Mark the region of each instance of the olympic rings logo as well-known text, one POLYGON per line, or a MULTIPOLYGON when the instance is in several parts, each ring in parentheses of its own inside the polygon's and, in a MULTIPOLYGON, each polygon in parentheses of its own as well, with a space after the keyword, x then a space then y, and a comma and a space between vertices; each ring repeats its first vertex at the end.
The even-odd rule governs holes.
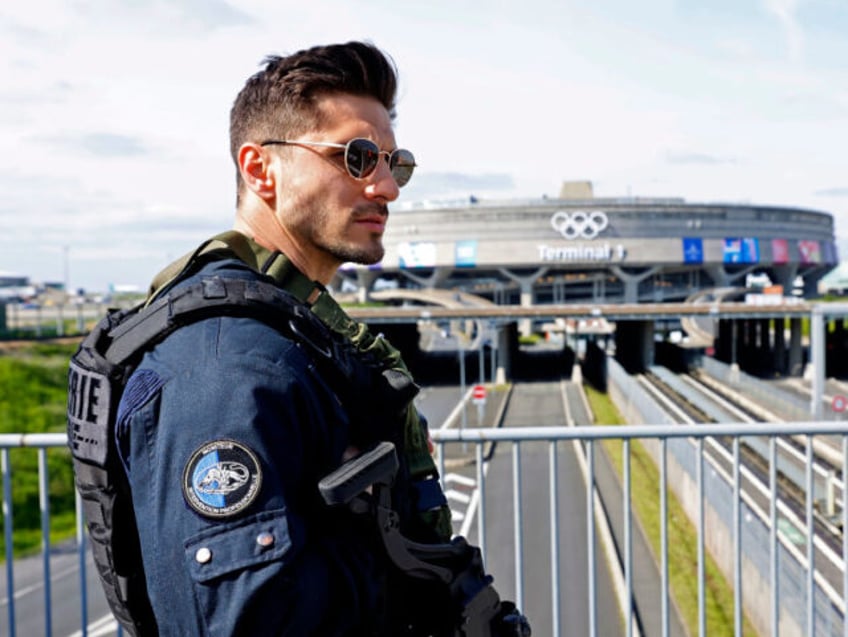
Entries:
POLYGON ((593 239, 609 226, 607 215, 601 211, 575 211, 570 213, 563 211, 557 211, 551 218, 551 226, 566 239, 593 239))

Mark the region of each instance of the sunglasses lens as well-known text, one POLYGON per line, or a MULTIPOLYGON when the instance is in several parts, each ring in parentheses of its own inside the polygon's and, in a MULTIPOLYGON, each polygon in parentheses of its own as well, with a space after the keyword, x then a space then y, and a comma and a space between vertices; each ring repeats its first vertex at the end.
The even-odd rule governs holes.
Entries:
POLYGON ((396 149, 392 154, 390 160, 390 166, 392 175, 399 187, 403 187, 409 182, 416 164, 413 154, 409 151, 405 149, 396 149))
POLYGON ((348 143, 345 155, 346 166, 350 175, 355 178, 364 178, 371 174, 378 164, 379 158, 379 149, 375 143, 369 140, 357 138, 348 143))

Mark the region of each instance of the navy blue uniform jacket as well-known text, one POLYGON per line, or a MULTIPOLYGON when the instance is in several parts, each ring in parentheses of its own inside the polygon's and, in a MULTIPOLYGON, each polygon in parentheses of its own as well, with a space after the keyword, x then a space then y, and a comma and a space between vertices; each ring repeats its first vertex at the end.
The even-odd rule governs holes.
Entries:
MULTIPOLYGON (((316 371, 305 349, 258 320, 219 316, 181 328, 146 354, 131 378, 119 406, 117 442, 131 486, 149 595, 162 635, 365 635, 378 607, 381 566, 369 527, 346 512, 331 511, 318 500, 317 481, 342 463, 342 455, 350 441, 350 423, 333 392, 316 371)), ((260 276, 236 261, 220 261, 205 266, 202 273, 250 278, 260 276)))

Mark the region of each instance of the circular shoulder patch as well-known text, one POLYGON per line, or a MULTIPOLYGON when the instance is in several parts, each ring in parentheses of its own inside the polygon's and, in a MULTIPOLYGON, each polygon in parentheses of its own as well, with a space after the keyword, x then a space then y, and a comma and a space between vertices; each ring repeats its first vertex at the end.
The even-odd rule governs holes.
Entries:
POLYGON ((245 446, 231 440, 216 440, 203 445, 192 454, 183 472, 182 486, 184 498, 191 508, 202 515, 214 518, 222 518, 236 515, 250 505, 258 495, 262 479, 260 466, 256 455, 245 446))

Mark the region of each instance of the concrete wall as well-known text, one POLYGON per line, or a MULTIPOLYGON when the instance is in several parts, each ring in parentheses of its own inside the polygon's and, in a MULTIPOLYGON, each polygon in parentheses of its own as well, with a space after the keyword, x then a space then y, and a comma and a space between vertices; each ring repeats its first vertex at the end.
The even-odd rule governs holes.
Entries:
MULTIPOLYGON (((758 634, 771 634, 771 587, 766 575, 764 576, 757 564, 745 554, 744 541, 741 567, 742 597, 745 614, 754 626, 758 634)), ((727 512, 718 512, 705 498, 704 505, 704 537, 705 549, 715 562, 728 584, 733 585, 735 564, 732 526, 727 523, 727 512)), ((670 447, 667 451, 667 484, 683 508, 691 524, 697 529, 699 513, 700 492, 694 476, 695 466, 681 466, 670 447)), ((641 391, 635 384, 625 391, 610 376, 609 395, 629 424, 642 424, 647 421, 655 422, 654 418, 640 413, 640 407, 645 406, 645 396, 636 396, 631 393, 641 391)), ((793 614, 781 599, 779 635, 790 637, 801 637, 804 632, 797 619, 797 612, 793 614)), ((641 441, 659 469, 661 448, 658 440, 641 441)), ((705 461, 705 480, 723 480, 711 471, 705 461)), ((671 441, 682 444, 694 444, 684 440, 671 441)), ((783 557, 780 562, 784 567, 787 560, 783 557)), ((742 517, 746 516, 743 508, 742 517)))

